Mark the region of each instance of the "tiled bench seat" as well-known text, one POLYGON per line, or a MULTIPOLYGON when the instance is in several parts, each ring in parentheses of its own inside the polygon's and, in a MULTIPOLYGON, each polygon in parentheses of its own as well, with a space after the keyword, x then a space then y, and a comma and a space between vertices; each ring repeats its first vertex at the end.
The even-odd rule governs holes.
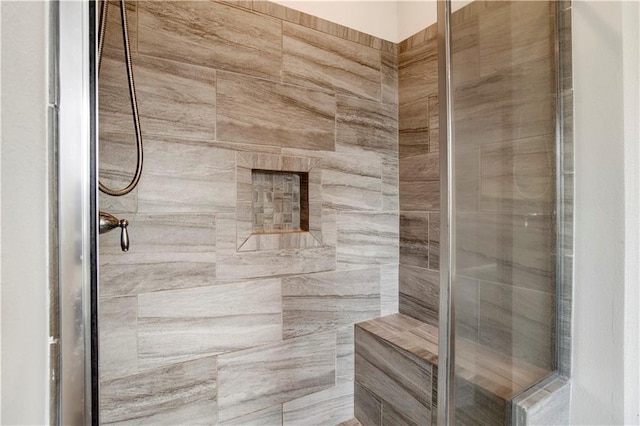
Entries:
MULTIPOLYGON (((402 314, 394 314, 356 324, 355 332, 355 416, 364 426, 377 425, 424 425, 435 424, 437 395, 438 328, 402 314)), ((456 375, 458 379, 456 383, 456 418, 459 423, 470 424, 507 424, 509 399, 548 374, 546 370, 512 358, 471 341, 457 339, 456 375)))

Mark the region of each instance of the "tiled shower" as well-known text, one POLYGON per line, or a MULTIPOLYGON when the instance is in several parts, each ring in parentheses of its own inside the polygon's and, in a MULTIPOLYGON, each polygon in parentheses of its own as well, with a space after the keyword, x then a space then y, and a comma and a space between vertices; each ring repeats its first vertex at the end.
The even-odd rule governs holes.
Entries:
MULTIPOLYGON (((145 153, 144 173, 136 190, 124 197, 99 196, 100 209, 129 220, 130 252, 121 253, 117 235, 105 234, 100 238, 99 319, 100 357, 100 422, 106 424, 336 425, 356 418, 363 424, 436 424, 437 332, 439 321, 440 183, 437 25, 431 25, 398 45, 268 1, 128 1, 129 29, 145 153), (395 385, 415 397, 415 406, 397 405, 396 397, 383 394, 395 385), (394 363, 376 363, 373 347, 385 347, 394 363), (416 342, 431 342, 430 351, 415 350, 416 342), (424 340, 404 340, 405 332, 420 334, 424 340), (411 384, 413 367, 423 382, 411 384), (373 372, 361 381, 365 367, 373 372)), ((504 357, 531 365, 531 383, 496 394, 472 390, 493 408, 484 421, 505 421, 508 399, 556 368, 556 263, 554 166, 556 90, 553 49, 556 8, 553 2, 474 2, 453 14, 454 99, 457 139, 466 142, 457 153, 458 257, 463 264, 458 284, 457 331, 473 347, 489 347, 504 357), (491 109, 481 108, 491 98, 491 109)), ((127 185, 135 168, 135 136, 131 119, 117 2, 113 2, 99 79, 100 179, 113 186, 127 185)), ((502 378, 519 374, 516 367, 502 378)))

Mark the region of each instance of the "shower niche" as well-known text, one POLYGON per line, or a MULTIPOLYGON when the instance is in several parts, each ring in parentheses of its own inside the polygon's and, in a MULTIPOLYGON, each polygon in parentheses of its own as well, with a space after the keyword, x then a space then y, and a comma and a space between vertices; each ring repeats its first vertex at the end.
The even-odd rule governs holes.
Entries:
POLYGON ((237 193, 237 251, 277 250, 309 248, 322 246, 322 232, 321 171, 319 159, 258 153, 237 153, 236 163, 237 193))

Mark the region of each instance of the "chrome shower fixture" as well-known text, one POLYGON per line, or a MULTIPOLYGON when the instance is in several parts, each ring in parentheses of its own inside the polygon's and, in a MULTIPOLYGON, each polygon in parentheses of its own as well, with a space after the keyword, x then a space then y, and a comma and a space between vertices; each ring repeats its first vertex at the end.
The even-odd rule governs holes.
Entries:
POLYGON ((118 219, 112 215, 101 211, 99 214, 99 233, 101 234, 106 233, 116 228, 121 228, 121 240, 120 242, 122 251, 126 253, 129 249, 129 237, 127 228, 128 226, 128 219, 118 219))

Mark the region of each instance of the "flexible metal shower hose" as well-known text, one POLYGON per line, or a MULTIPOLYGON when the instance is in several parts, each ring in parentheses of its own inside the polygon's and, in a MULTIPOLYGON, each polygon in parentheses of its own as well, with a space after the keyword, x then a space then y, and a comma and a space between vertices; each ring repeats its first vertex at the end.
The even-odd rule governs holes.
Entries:
MULTIPOLYGON (((122 189, 114 190, 99 182, 99 189, 104 193, 114 196, 122 196, 128 194, 135 188, 139 181, 142 173, 143 163, 143 150, 142 139, 135 87, 128 32, 128 25, 127 21, 125 0, 120 0, 120 4, 122 25, 124 50, 126 65, 129 91, 135 131, 137 152, 137 162, 135 174, 129 185, 122 189)), ((98 53, 98 74, 100 70, 107 24, 109 0, 103 0, 102 7, 102 12, 100 18, 100 27, 98 53)))

